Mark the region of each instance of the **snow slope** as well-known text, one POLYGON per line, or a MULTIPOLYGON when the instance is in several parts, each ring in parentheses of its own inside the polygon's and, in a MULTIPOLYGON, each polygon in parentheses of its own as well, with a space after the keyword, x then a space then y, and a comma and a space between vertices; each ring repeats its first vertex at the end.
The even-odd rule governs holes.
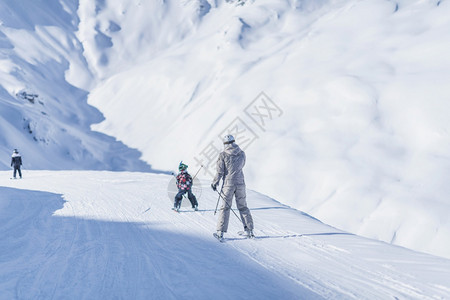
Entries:
MULTIPOLYGON (((114 8, 124 1, 106 0, 97 14, 91 7, 88 22, 94 18, 111 41, 111 48, 94 47, 95 34, 80 30, 88 60, 97 62, 92 68, 106 78, 90 92, 88 102, 104 112, 105 120, 92 128, 116 137, 128 145, 142 151, 144 160, 159 168, 169 169, 182 159, 190 165, 202 163, 210 168, 202 177, 208 179, 213 171, 214 154, 221 148, 218 136, 228 131, 239 132, 237 142, 247 147, 247 181, 251 188, 280 199, 332 225, 351 232, 450 258, 450 191, 449 122, 450 42, 450 1, 339 1, 249 1, 242 7, 219 1, 210 1, 207 13, 200 13, 203 1, 168 1, 155 4, 127 1, 126 12, 114 8), (258 102, 260 116, 251 115, 252 103, 262 90, 279 107, 270 111, 258 102), (110 23, 119 24, 120 30, 112 32, 107 28, 110 23), (103 56, 109 63, 101 65, 98 58, 103 56), (148 18, 145 12, 152 12, 157 18, 148 18), (251 116, 256 117, 262 128, 252 121, 251 116)), ((87 15, 85 4, 81 12, 87 15)))
POLYGON ((0 126, 1 130, 0 143, 0 169, 8 169, 10 161, 8 158, 16 147, 23 153, 24 168, 33 169, 94 169, 151 171, 149 164, 139 161, 140 153, 127 147, 110 136, 91 131, 90 124, 103 121, 103 116, 98 110, 87 104, 87 91, 75 86, 74 84, 86 86, 94 81, 82 52, 82 47, 75 35, 78 19, 76 14, 77 4, 72 1, 31 1, 0 1, 0 126))
POLYGON ((181 159, 192 167, 201 159, 210 172, 201 175, 207 181, 215 159, 205 159, 205 151, 221 147, 218 137, 238 123, 252 129, 238 135, 238 142, 247 146, 246 180, 250 187, 346 231, 450 258, 449 147, 449 40, 450 4, 448 0, 275 0, 247 1, 244 6, 235 5, 237 1, 211 0, 184 0, 148 1, 130 0, 0 1, 0 156, 0 169, 8 169, 11 150, 18 147, 24 156, 24 169, 63 169, 150 170, 150 166, 163 170, 172 170, 181 159), (278 106, 271 119, 265 107, 259 107, 265 122, 261 127, 252 120, 252 102, 263 91, 278 106))
POLYGON ((9 172, 1 171, 0 176, 0 279, 0 299, 112 299, 333 299, 448 299, 450 295, 450 260, 416 252, 400 247, 346 233, 326 225, 307 215, 259 193, 248 191, 248 202, 255 220, 257 239, 247 241, 235 233, 243 228, 232 214, 226 242, 220 243, 212 237, 216 222, 214 212, 217 196, 209 189, 204 189, 199 202, 201 211, 195 212, 185 207, 180 214, 171 211, 172 200, 166 195, 171 176, 144 173, 85 171, 26 171, 22 180, 8 180, 9 172))

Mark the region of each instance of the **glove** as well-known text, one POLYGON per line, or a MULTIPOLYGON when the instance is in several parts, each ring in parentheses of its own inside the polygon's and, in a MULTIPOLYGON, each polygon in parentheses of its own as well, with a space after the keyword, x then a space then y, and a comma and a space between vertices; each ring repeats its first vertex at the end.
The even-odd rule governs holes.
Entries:
POLYGON ((213 190, 214 191, 218 190, 217 189, 216 184, 213 184, 212 182, 211 187, 213 190))

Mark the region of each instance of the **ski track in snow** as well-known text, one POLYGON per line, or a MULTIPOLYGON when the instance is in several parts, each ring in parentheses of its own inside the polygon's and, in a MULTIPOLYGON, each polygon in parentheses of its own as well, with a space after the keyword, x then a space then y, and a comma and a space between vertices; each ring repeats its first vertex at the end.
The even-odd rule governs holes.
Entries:
POLYGON ((171 210, 172 202, 167 195, 167 186, 171 176, 144 173, 68 171, 27 171, 23 180, 9 180, 7 172, 0 172, 0 279, 0 299, 113 299, 261 299, 450 299, 450 260, 416 252, 403 248, 349 234, 328 226, 309 216, 253 191, 248 191, 248 200, 256 225, 256 239, 248 240, 237 234, 242 228, 234 214, 230 216, 230 226, 225 243, 219 243, 210 235, 215 229, 217 216, 213 215, 217 198, 205 182, 198 213, 185 206, 178 215, 171 210))

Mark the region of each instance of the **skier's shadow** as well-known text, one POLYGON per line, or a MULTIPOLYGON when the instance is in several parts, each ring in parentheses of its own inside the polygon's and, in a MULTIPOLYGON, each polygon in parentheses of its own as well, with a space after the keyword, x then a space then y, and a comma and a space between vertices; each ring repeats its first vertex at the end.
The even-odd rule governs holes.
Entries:
POLYGON ((254 208, 250 208, 251 211, 256 210, 267 210, 282 209, 290 209, 290 207, 284 206, 286 207, 280 206, 273 206, 271 207, 266 207, 254 208))
POLYGON ((197 211, 193 210, 181 210, 178 212, 183 213, 189 213, 204 212, 214 212, 214 210, 210 209, 198 209, 197 211))
MULTIPOLYGON (((250 208, 251 211, 257 210, 261 210, 278 209, 289 209, 289 207, 262 207, 258 208, 250 208)), ((200 209, 196 212, 214 212, 217 210, 211 209, 200 209)), ((190 210, 180 210, 180 212, 194 212, 196 211, 190 210)), ((236 210, 238 209, 234 207, 231 209, 236 210)), ((221 210, 218 207, 217 212, 221 210)))
MULTIPOLYGON (((266 235, 261 235, 255 236, 254 240, 273 239, 280 239, 295 238, 299 238, 309 236, 321 236, 342 235, 352 235, 354 234, 343 232, 326 232, 322 233, 315 233, 299 234, 279 235, 272 235, 274 236, 266 235)), ((226 238, 227 241, 233 241, 248 240, 248 238, 244 237, 238 237, 236 238, 226 238)))

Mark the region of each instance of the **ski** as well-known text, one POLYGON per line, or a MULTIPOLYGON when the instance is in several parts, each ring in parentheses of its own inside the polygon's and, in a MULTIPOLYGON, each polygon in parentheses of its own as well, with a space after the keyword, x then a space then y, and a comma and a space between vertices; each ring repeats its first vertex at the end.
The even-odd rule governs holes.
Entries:
POLYGON ((246 231, 238 231, 238 235, 243 236, 245 236, 247 238, 252 239, 256 238, 254 235, 250 236, 249 237, 246 231))
MULTIPOLYGON (((184 212, 188 212, 190 211, 183 210, 182 212, 180 209, 172 208, 173 211, 179 213, 184 212)), ((194 211, 192 212, 199 212, 201 211, 197 208, 192 210, 194 211)))
POLYGON ((217 233, 213 233, 213 235, 219 242, 224 243, 225 241, 226 240, 222 237, 219 237, 217 233))

